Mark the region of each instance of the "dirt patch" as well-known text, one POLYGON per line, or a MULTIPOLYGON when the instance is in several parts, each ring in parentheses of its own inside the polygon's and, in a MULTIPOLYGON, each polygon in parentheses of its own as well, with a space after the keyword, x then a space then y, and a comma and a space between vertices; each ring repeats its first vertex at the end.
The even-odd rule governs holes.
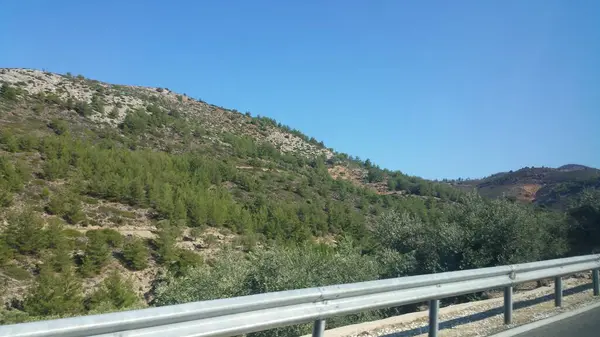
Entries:
POLYGON ((333 179, 341 179, 349 181, 357 185, 362 186, 366 185, 364 182, 367 175, 366 170, 358 168, 349 168, 345 166, 339 165, 335 165, 335 166, 328 168, 328 172, 333 179))
POLYGON ((542 185, 536 184, 525 184, 519 188, 517 199, 524 201, 531 202, 535 200, 537 191, 542 187, 542 185))
POLYGON ((369 188, 373 190, 378 194, 383 195, 388 195, 395 194, 400 195, 405 194, 405 191, 389 191, 387 183, 385 181, 374 183, 367 183, 366 180, 367 174, 367 170, 360 168, 350 168, 346 166, 336 165, 327 169, 332 179, 341 179, 349 181, 358 186, 363 187, 369 188))

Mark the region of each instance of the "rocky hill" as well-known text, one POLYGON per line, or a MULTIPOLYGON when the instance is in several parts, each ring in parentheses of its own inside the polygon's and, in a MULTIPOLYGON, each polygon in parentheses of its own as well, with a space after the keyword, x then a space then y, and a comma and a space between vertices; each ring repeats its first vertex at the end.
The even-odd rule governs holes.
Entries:
MULTIPOLYGON (((322 143, 317 143, 314 139, 310 139, 296 131, 282 126, 267 118, 260 118, 256 121, 233 110, 224 109, 187 96, 175 93, 166 88, 157 88, 134 86, 113 85, 86 79, 81 76, 62 75, 30 69, 0 69, 0 80, 24 91, 29 95, 38 95, 38 97, 46 97, 46 102, 72 102, 74 110, 91 122, 101 125, 116 127, 123 123, 129 111, 134 111, 140 108, 145 109, 150 104, 154 104, 164 112, 172 115, 177 114, 184 121, 193 120, 193 124, 200 124, 208 133, 219 133, 228 132, 240 136, 245 135, 259 141, 266 141, 285 153, 291 152, 314 157, 322 155, 329 159, 333 154, 331 150, 324 148, 322 143), (85 103, 89 105, 86 113, 84 105, 77 106, 76 103, 85 103)), ((66 118, 75 117, 64 114, 66 118)), ((43 118, 44 114, 35 114, 43 118)))
POLYGON ((0 242, 0 275, 7 287, 0 297, 7 303, 23 298, 43 266, 54 265, 62 272, 64 266, 75 266, 84 279, 84 292, 89 293, 113 271, 131 276, 139 295, 149 296, 153 281, 161 271, 184 268, 198 259, 208 259, 225 247, 245 251, 275 243, 299 243, 308 241, 333 245, 342 237, 351 236, 367 244, 370 219, 389 209, 406 210, 423 214, 437 203, 456 201, 463 194, 447 184, 436 183, 379 168, 368 160, 362 161, 326 148, 324 144, 272 119, 215 106, 168 89, 109 84, 69 74, 60 74, 28 69, 0 69, 0 217, 4 233, 17 236, 5 240, 8 248, 3 250, 0 242), (18 240, 27 240, 34 233, 58 235, 65 242, 54 261, 47 260, 45 238, 39 238, 40 247, 20 251, 18 240), (20 218, 32 220, 26 231, 9 227, 20 218), (100 260, 86 263, 86 256, 103 256, 100 260), (141 256, 134 258, 127 245, 141 256), (148 262, 135 267, 135 259, 148 262))
POLYGON ((532 203, 558 209, 565 209, 586 189, 600 189, 600 170, 582 165, 569 164, 557 168, 537 167, 527 167, 514 171, 498 173, 482 179, 454 181, 454 185, 465 190, 476 189, 481 195, 492 198, 505 197, 528 203, 532 203))

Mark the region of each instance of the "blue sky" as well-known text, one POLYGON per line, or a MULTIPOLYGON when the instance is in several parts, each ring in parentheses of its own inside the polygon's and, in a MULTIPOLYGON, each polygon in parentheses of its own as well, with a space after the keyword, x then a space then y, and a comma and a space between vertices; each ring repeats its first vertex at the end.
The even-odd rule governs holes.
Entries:
POLYGON ((331 148, 369 159, 381 166, 428 178, 477 177, 525 166, 558 166, 572 162, 600 168, 600 26, 597 21, 600 10, 600 1, 586 0, 360 1, 68 1, 0 0, 0 67, 26 67, 64 73, 68 71, 112 83, 166 87, 221 106, 272 117, 326 143, 331 148))

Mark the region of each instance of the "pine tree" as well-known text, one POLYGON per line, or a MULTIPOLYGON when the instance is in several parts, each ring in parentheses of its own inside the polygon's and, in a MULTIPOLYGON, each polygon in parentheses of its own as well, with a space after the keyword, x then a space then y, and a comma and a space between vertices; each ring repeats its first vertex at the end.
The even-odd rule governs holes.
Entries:
POLYGON ((35 286, 25 299, 23 306, 25 311, 33 316, 43 316, 54 315, 75 314, 83 312, 82 290, 81 282, 71 270, 58 274, 53 272, 48 269, 42 269, 38 278, 35 286))
POLYGON ((14 250, 22 254, 37 254, 48 245, 45 234, 43 230, 43 223, 41 219, 30 210, 25 210, 21 212, 9 215, 8 220, 8 225, 5 230, 4 235, 7 245, 14 250))
POLYGON ((123 248, 123 258, 128 267, 135 270, 141 270, 145 269, 148 265, 149 256, 149 252, 148 248, 142 240, 137 238, 130 238, 125 244, 123 248))
POLYGON ((99 307, 106 308, 107 306, 113 309, 123 309, 131 307, 140 302, 140 300, 136 293, 132 290, 134 287, 131 281, 127 279, 123 280, 115 269, 100 285, 100 286, 90 297, 87 302, 88 309, 95 309, 99 307))
POLYGON ((94 235, 90 237, 84 252, 83 263, 81 267, 81 271, 84 276, 91 276, 96 274, 106 265, 109 260, 111 255, 111 251, 108 245, 103 238, 99 235, 94 235))

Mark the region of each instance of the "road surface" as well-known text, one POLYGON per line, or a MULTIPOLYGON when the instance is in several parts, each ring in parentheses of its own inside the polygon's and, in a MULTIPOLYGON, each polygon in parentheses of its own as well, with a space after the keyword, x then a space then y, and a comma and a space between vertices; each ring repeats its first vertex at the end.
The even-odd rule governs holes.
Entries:
POLYGON ((513 337, 596 337, 600 336, 600 307, 584 312, 568 318, 545 325, 533 330, 516 335, 513 337))

